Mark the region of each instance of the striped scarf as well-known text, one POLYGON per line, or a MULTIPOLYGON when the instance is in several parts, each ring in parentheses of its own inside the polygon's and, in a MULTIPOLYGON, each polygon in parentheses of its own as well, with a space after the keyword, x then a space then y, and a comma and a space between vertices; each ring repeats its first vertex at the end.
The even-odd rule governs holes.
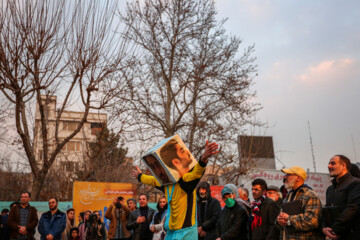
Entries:
POLYGON ((261 198, 252 202, 252 214, 253 220, 251 224, 251 231, 256 228, 261 226, 262 224, 262 218, 260 213, 260 209, 259 208, 262 203, 266 198, 264 194, 261 198))

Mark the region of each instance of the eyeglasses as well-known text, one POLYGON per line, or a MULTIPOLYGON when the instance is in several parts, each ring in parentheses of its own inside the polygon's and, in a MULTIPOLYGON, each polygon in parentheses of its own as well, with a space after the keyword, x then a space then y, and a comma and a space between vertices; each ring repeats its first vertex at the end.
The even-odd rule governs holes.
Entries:
POLYGON ((285 176, 286 178, 292 176, 296 176, 296 174, 285 174, 285 176))

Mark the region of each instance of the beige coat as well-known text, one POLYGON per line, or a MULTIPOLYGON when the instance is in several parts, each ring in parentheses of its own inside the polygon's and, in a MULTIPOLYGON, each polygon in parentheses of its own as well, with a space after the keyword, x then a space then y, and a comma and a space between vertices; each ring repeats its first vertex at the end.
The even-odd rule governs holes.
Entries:
MULTIPOLYGON (((113 239, 115 236, 116 229, 117 223, 117 219, 115 213, 115 209, 114 204, 111 204, 105 213, 105 217, 110 220, 108 235, 109 239, 113 239)), ((129 208, 125 205, 122 205, 121 209, 120 210, 120 218, 122 230, 124 234, 125 238, 129 238, 131 235, 131 234, 126 228, 128 217, 129 219, 130 212, 129 208)))

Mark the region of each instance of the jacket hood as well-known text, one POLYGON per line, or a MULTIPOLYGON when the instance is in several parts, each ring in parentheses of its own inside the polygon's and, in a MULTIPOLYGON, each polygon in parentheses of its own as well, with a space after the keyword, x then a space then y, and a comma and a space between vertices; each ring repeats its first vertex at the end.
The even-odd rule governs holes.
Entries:
POLYGON ((197 187, 196 192, 198 200, 202 200, 201 199, 199 192, 200 187, 201 188, 205 188, 207 190, 206 193, 206 199, 209 199, 211 196, 210 184, 207 182, 203 181, 199 183, 197 187))

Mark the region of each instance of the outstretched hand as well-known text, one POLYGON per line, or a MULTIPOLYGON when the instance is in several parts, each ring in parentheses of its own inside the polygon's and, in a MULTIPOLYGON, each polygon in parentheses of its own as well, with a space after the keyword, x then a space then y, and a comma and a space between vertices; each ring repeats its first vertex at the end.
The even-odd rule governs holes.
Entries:
POLYGON ((216 154, 220 152, 221 148, 219 150, 218 147, 219 149, 219 144, 215 143, 216 142, 211 143, 210 144, 208 140, 206 142, 205 151, 202 156, 201 159, 201 161, 207 163, 208 158, 211 156, 216 154))
POLYGON ((140 169, 136 166, 135 167, 136 169, 131 170, 131 177, 136 178, 138 178, 138 176, 141 172, 142 173, 140 169))

